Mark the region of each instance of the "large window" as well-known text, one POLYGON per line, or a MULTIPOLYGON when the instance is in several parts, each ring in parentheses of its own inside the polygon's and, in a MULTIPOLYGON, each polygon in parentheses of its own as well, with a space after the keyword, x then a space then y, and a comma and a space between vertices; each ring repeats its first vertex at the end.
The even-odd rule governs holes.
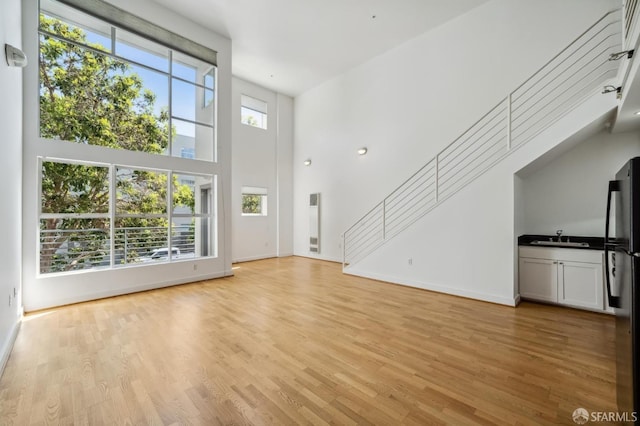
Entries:
POLYGON ((40 133, 43 138, 58 139, 80 143, 164 155, 181 156, 184 149, 191 149, 196 160, 215 161, 215 88, 216 68, 212 65, 103 22, 53 1, 47 1, 50 10, 40 10, 40 133))
POLYGON ((40 111, 40 135, 43 144, 75 144, 73 150, 63 149, 64 154, 52 158, 40 154, 39 273, 44 274, 77 270, 113 268, 216 256, 216 174, 211 172, 216 164, 216 68, 213 64, 147 39, 52 0, 41 0, 39 29, 40 111), (131 151, 127 156, 108 156, 112 160, 104 160, 104 153, 131 151))
POLYGON ((116 165, 79 164, 60 161, 41 161, 40 242, 40 274, 86 269, 104 268, 196 258, 215 254, 211 224, 214 180, 212 175, 182 175, 169 171, 135 169, 116 165))

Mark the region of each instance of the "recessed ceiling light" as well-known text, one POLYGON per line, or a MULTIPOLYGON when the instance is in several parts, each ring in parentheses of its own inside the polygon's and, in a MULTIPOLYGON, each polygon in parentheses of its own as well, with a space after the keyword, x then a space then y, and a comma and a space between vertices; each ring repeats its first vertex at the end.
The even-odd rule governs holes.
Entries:
POLYGON ((367 153, 368 149, 365 147, 363 147, 359 149, 358 148, 357 153, 360 155, 365 155, 367 153))
POLYGON ((308 159, 304 161, 304 165, 306 166, 310 166, 312 162, 311 159, 308 159))
POLYGON ((640 111, 638 111, 633 114, 635 115, 640 115, 640 111))

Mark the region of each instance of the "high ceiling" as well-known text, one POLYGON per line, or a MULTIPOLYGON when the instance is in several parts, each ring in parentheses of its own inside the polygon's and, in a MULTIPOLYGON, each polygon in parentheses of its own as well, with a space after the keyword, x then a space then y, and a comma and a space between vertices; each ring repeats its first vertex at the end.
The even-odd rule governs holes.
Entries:
POLYGON ((483 0, 259 0, 152 0, 199 24, 231 39, 233 51, 232 74, 288 95, 295 96, 387 50, 436 27, 488 1, 483 0))

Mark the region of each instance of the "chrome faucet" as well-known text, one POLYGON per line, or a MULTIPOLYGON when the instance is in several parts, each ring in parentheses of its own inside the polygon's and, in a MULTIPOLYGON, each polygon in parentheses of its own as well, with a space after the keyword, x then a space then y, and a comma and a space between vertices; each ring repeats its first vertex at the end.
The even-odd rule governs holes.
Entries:
POLYGON ((558 238, 558 242, 561 242, 561 236, 563 232, 563 229, 562 231, 561 229, 556 231, 556 234, 558 238))

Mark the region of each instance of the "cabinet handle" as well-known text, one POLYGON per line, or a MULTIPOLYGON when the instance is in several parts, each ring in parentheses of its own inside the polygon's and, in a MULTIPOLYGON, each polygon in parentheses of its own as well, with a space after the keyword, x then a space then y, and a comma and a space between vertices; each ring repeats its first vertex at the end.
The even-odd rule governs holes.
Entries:
POLYGON ((556 261, 554 261, 553 264, 558 264, 558 262, 556 261))
POLYGON ((559 262, 560 265, 564 265, 564 262, 559 262))

